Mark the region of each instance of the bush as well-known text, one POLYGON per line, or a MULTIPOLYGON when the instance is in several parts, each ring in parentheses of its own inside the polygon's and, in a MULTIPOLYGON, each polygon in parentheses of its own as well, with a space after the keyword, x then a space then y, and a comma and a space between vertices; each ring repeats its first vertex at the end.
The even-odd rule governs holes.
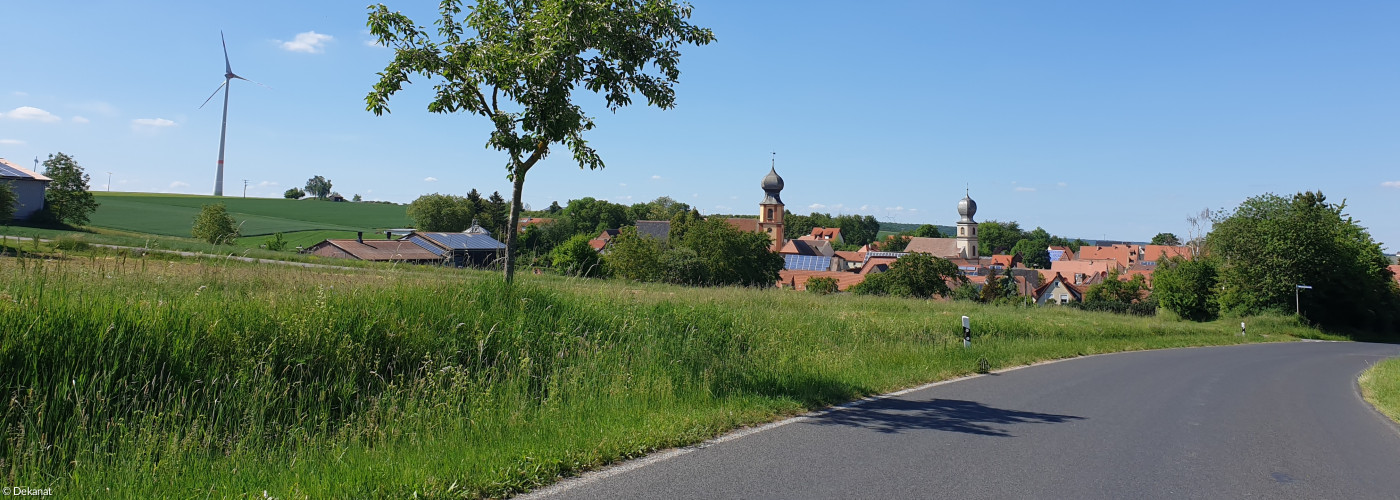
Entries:
POLYGON ((65 236, 56 237, 54 240, 54 247, 60 250, 69 251, 86 251, 92 247, 78 236, 65 236))
POLYGON ((218 204, 204 205, 196 218, 192 231, 192 236, 213 244, 231 244, 240 236, 237 221, 228 213, 224 204, 218 204))
POLYGON ((18 199, 9 181, 0 182, 0 223, 7 223, 13 219, 18 205, 18 199))
POLYGON ((551 253, 551 259, 555 268, 565 275, 591 277, 601 277, 608 275, 608 270, 598 252, 589 245, 590 237, 585 234, 579 234, 558 246, 551 253))
POLYGON ((265 240, 263 245, 266 249, 274 251, 281 251, 286 249, 288 243, 284 238, 282 232, 277 232, 272 237, 265 240))
POLYGON ((808 278, 805 285, 807 291, 815 294, 824 295, 835 293, 838 291, 838 283, 836 279, 831 277, 825 277, 813 276, 808 278))
POLYGON ((306 196, 306 192, 299 188, 293 187, 284 192, 284 198, 294 200, 303 198, 306 196))
POLYGON ((861 294, 903 296, 921 298, 929 298, 936 296, 946 297, 954 292, 949 286, 949 281, 963 285, 967 284, 967 278, 962 276, 957 266, 948 260, 921 253, 907 255, 896 260, 886 272, 868 275, 865 281, 851 288, 852 293, 861 294))
POLYGON ((1207 321, 1215 319, 1218 313, 1217 296, 1218 269, 1215 261, 1206 259, 1188 260, 1180 256, 1158 261, 1153 281, 1153 295, 1162 308, 1172 311, 1182 318, 1194 321, 1207 321))

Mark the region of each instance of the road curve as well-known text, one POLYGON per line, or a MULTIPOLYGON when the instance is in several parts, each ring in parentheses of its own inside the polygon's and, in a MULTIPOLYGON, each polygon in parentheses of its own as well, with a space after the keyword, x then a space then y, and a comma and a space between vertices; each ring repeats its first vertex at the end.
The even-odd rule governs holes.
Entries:
POLYGON ((526 497, 595 499, 639 498, 1308 498, 1400 498, 1400 429, 1361 400, 1355 379, 1370 363, 1400 354, 1400 346, 1362 343, 1299 342, 1151 351, 1104 355, 1036 366, 945 384, 807 417, 701 447, 673 451, 557 484, 526 497))

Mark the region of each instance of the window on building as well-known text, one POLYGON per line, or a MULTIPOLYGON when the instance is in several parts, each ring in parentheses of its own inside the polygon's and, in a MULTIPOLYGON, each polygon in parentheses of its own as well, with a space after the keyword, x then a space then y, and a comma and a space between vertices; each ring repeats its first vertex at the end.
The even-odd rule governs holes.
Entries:
POLYGON ((1068 302, 1068 295, 1066 294, 1061 294, 1059 298, 1059 303, 1062 304, 1067 304, 1068 302))
POLYGON ((971 228, 971 233, 974 237, 976 234, 976 228, 975 226, 971 228))
POLYGON ((774 209, 772 208, 768 208, 766 214, 766 220, 772 220, 774 216, 774 209))
POLYGON ((959 235, 961 236, 966 234, 966 228, 964 227, 959 227, 959 235))

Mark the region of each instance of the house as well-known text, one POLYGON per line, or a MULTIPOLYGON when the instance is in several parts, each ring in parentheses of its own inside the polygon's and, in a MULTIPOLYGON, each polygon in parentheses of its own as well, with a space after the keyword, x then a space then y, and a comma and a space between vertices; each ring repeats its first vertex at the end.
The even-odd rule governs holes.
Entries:
POLYGON ((670 221, 662 221, 638 220, 635 227, 639 236, 646 237, 650 237, 663 242, 668 240, 670 228, 670 221))
POLYGON ((1106 275, 1113 271, 1122 272, 1126 267, 1119 264, 1116 259, 1104 259, 1082 260, 1052 261, 1050 270, 1042 272, 1042 276, 1047 283, 1052 273, 1062 274, 1072 279, 1074 284, 1081 284, 1086 280, 1096 274, 1106 275))
POLYGON ((779 253, 786 255, 802 255, 831 257, 835 255, 835 251, 829 241, 819 240, 806 240, 798 239, 796 240, 787 240, 786 244, 782 247, 779 253))
POLYGON ((957 238, 944 238, 912 237, 904 251, 908 253, 923 253, 942 258, 953 258, 962 256, 959 251, 957 238))
POLYGON ((1400 265, 1392 265, 1387 268, 1393 273, 1393 277, 1398 284, 1400 284, 1400 265))
POLYGON ((814 227, 811 232, 811 234, 800 237, 799 239, 810 240, 820 240, 833 241, 837 243, 844 243, 840 228, 826 228, 814 227))
POLYGON ((414 243, 404 240, 365 240, 361 231, 355 239, 327 239, 308 248, 305 252, 314 255, 331 258, 346 258, 369 261, 390 262, 401 262, 423 264, 444 262, 442 257, 414 243))
POLYGON ((489 232, 483 228, 474 220, 472 226, 462 233, 444 232, 415 232, 406 237, 405 240, 414 243, 441 258, 448 264, 458 267, 482 267, 493 264, 505 251, 505 245, 491 237, 489 232))
POLYGON ((1075 256, 1074 252, 1069 247, 1059 246, 1048 246, 1049 260, 1053 262, 1063 260, 1073 260, 1075 256))
POLYGON ((1164 255, 1168 258, 1177 257, 1179 256, 1189 260, 1193 257, 1191 247, 1185 246, 1149 245, 1144 246, 1140 256, 1142 262, 1156 262, 1164 255))
POLYGON ((778 288, 801 291, 805 290, 807 280, 813 277, 827 277, 836 279, 838 291, 847 291, 851 287, 864 281, 865 276, 860 274, 847 272, 794 270, 781 270, 778 288))
POLYGON ((1066 304, 1072 301, 1083 301, 1083 295, 1086 287, 1070 283, 1062 274, 1057 273, 1048 282, 1036 288, 1033 294, 1036 304, 1040 305, 1049 304, 1066 304))
POLYGON ((1139 248, 1137 245, 1121 244, 1114 244, 1110 246, 1082 246, 1079 251, 1078 260, 1096 260, 1111 259, 1116 260, 1121 267, 1126 268, 1140 260, 1139 248))
POLYGON ((1020 254, 1016 254, 1012 255, 992 255, 989 267, 995 271, 1002 271, 1007 268, 1012 268, 1019 267, 1022 261, 1020 254))
POLYGON ((0 182, 8 183, 16 195, 16 209, 14 215, 14 220, 26 220, 45 207, 45 188, 53 180, 45 176, 21 167, 0 157, 0 182))
POLYGON ((556 219, 552 218, 522 217, 520 217, 518 228, 519 232, 524 233, 529 226, 541 226, 555 222, 556 219))

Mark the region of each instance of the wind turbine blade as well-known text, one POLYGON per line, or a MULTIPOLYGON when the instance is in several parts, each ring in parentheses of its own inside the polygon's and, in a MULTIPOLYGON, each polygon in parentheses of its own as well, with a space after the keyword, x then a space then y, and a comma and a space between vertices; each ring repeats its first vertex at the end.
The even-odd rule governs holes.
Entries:
POLYGON ((230 78, 237 79, 249 82, 263 87, 268 89, 272 89, 271 87, 249 79, 236 75, 231 75, 230 78))
POLYGON ((221 45, 222 43, 226 64, 226 74, 232 75, 231 66, 228 56, 227 49, 226 41, 223 33, 221 29, 221 45))
POLYGON ((224 86, 228 84, 228 80, 224 80, 226 81, 220 85, 197 109, 202 109, 202 107, 208 103, 224 86))

